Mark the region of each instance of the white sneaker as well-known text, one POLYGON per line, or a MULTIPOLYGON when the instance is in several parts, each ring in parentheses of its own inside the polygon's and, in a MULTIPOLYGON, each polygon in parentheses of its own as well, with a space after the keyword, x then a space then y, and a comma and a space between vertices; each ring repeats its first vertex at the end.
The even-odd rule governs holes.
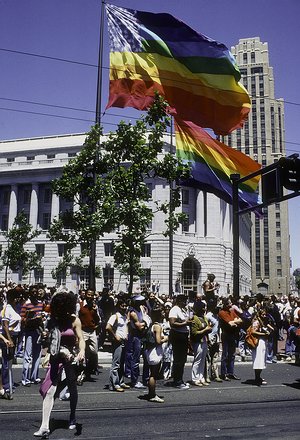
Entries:
POLYGON ((155 397, 149 399, 150 402, 164 403, 164 399, 160 398, 157 394, 155 397))
POLYGON ((39 378, 36 379, 31 381, 32 384, 40 384, 41 383, 41 379, 39 378))
POLYGON ((134 386, 133 388, 138 389, 146 389, 147 387, 140 382, 137 382, 134 386))
POLYGON ((186 390, 190 388, 189 384, 185 383, 183 383, 181 384, 176 386, 176 388, 182 390, 186 390))
POLYGON ((76 429, 76 420, 71 420, 69 424, 69 430, 73 430, 76 429))

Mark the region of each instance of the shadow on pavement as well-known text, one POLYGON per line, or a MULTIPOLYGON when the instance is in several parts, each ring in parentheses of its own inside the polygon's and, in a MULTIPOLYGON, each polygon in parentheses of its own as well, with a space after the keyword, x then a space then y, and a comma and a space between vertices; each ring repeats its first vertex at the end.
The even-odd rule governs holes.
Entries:
MULTIPOLYGON (((61 420, 51 419, 50 422, 50 431, 52 434, 55 430, 60 429, 69 430, 69 421, 65 420, 61 420)), ((77 436, 81 435, 82 431, 82 424, 77 423, 76 426, 76 432, 74 429, 74 435, 77 436)))

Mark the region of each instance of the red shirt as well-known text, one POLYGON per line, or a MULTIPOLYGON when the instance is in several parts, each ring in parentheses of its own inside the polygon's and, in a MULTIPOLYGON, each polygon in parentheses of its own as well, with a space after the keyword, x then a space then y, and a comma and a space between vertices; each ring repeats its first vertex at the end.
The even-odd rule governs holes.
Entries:
POLYGON ((240 318, 237 314, 234 310, 234 309, 227 310, 221 309, 218 315, 220 319, 220 327, 224 333, 235 333, 238 331, 238 327, 232 326, 229 325, 229 322, 234 320, 236 318, 240 318))
POLYGON ((81 303, 79 313, 79 318, 81 322, 83 331, 93 331, 98 327, 100 320, 97 310, 93 308, 92 309, 88 308, 88 306, 81 303))

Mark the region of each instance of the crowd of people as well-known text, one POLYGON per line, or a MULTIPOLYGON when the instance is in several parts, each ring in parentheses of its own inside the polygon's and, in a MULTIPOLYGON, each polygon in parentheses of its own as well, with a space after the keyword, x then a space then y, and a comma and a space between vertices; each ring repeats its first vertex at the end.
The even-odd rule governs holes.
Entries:
POLYGON ((201 292, 191 292, 187 295, 177 291, 172 298, 155 288, 130 294, 126 292, 116 292, 106 286, 100 294, 91 290, 81 290, 77 295, 64 289, 49 289, 42 285, 24 286, 0 286, 0 309, 1 321, 0 344, 2 355, 2 368, 0 384, 0 398, 12 400, 14 391, 13 362, 18 357, 23 359, 21 384, 26 387, 40 384, 40 391, 43 397, 43 413, 41 427, 34 435, 40 438, 49 433, 49 420, 55 397, 70 401, 70 412, 69 429, 76 429, 77 386, 94 379, 91 377, 98 373, 98 351, 106 342, 112 347, 112 362, 108 379, 110 391, 123 392, 130 388, 149 390, 143 397, 152 402, 163 403, 164 399, 156 394, 156 380, 163 379, 178 389, 185 390, 193 386, 201 387, 208 386, 213 381, 220 382, 240 379, 234 372, 237 349, 243 361, 248 354, 252 356, 255 383, 259 386, 267 384, 261 375, 267 363, 277 363, 278 342, 284 339, 286 360, 290 361, 294 358, 296 364, 300 365, 300 299, 291 295, 278 297, 274 295, 236 298, 232 296, 219 296, 219 286, 213 274, 208 274, 207 280, 203 283, 201 292), (184 371, 188 354, 193 356, 190 382, 184 380, 184 371), (41 360, 49 368, 42 382, 40 373, 41 360), (247 342, 249 328, 256 343, 251 347, 247 342), (142 361, 142 374, 140 375, 141 357, 142 361))

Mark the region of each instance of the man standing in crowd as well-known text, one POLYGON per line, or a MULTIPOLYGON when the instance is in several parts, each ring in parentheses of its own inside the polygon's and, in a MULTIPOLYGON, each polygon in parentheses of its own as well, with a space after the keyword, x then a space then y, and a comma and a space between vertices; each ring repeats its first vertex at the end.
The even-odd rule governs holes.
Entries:
POLYGON ((189 325, 193 321, 189 320, 188 311, 186 306, 187 298, 183 293, 176 296, 176 305, 172 307, 169 313, 169 320, 171 329, 169 339, 172 344, 173 350, 173 372, 174 386, 182 390, 188 389, 189 385, 183 381, 184 368, 187 358, 189 331, 189 325))
POLYGON ((113 297, 110 293, 109 287, 104 287, 102 291, 101 297, 98 303, 99 309, 101 316, 101 321, 99 339, 99 347, 103 347, 105 341, 106 333, 106 326, 108 321, 110 317, 115 311, 115 306, 113 297))
POLYGON ((41 353, 41 336, 43 329, 43 319, 42 314, 44 306, 42 301, 43 293, 43 289, 38 289, 37 286, 31 286, 29 293, 29 298, 23 305, 21 309, 21 322, 24 332, 25 339, 22 376, 22 386, 28 386, 32 383, 38 384, 42 381, 38 376, 41 353), (30 365, 32 362, 31 373, 30 370, 30 365))
POLYGON ((220 378, 223 380, 228 381, 232 379, 235 380, 241 380, 234 373, 234 369, 235 353, 238 341, 239 335, 239 328, 242 323, 242 320, 232 308, 232 303, 230 298, 224 298, 222 302, 223 306, 218 315, 219 317, 220 327, 222 331, 221 336, 222 347, 221 366, 221 373, 220 378))
POLYGON ((128 337, 128 327, 127 308, 127 304, 124 298, 120 298, 117 302, 116 307, 116 313, 109 318, 106 328, 110 335, 111 335, 113 352, 112 357, 112 363, 109 378, 109 389, 112 391, 123 392, 127 388, 131 387, 124 382, 125 347, 128 337))
POLYGON ((97 371, 98 367, 98 343, 96 331, 99 327, 100 323, 100 318, 98 312, 97 306, 94 300, 94 292, 91 290, 87 290, 85 293, 84 301, 81 302, 80 307, 79 314, 79 318, 81 322, 84 340, 85 340, 85 351, 86 365, 85 372, 78 379, 78 384, 82 384, 82 380, 91 380, 91 374, 93 374, 97 371))

